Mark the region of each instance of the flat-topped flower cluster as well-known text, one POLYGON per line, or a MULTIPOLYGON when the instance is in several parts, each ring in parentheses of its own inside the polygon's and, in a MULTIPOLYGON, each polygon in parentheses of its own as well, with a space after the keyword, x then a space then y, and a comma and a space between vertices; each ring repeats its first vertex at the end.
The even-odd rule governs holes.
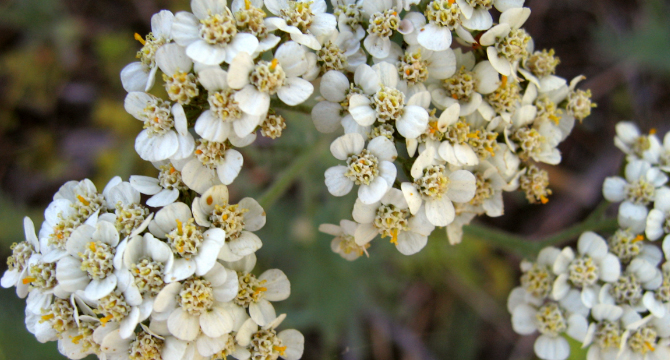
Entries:
MULTIPOLYGON (((272 302, 287 299, 291 285, 282 271, 273 268, 257 276, 252 273, 262 241, 253 232, 264 227, 266 211, 251 197, 231 204, 227 188, 239 175, 245 159, 239 149, 254 143, 257 134, 274 139, 281 136, 287 122, 276 110, 317 99, 311 114, 316 129, 325 133, 344 132, 331 144, 331 152, 342 164, 326 170, 325 182, 330 194, 344 196, 357 186, 358 197, 352 211, 353 221, 342 220, 339 226, 324 224, 319 229, 335 236, 331 249, 350 261, 364 254, 375 236, 388 237, 406 256, 421 251, 435 227, 446 227, 451 243, 461 242, 462 227, 478 215, 499 216, 504 212, 502 192, 522 189, 531 203, 546 203, 550 194, 548 174, 535 163, 558 164, 562 158, 556 147, 591 110, 590 92, 576 89, 580 76, 569 82, 555 74, 559 60, 552 50, 536 51, 531 37, 522 27, 531 13, 522 0, 333 0, 331 14, 325 1, 264 0, 191 0, 191 12, 160 11, 151 18, 151 34, 134 36, 142 45, 135 61, 120 72, 125 91, 125 110, 144 124, 135 141, 137 155, 155 166, 159 175, 112 179, 100 193, 89 180, 68 182, 54 195, 38 235, 30 218, 24 221, 26 240, 14 245, 1 286, 16 287, 18 296, 27 298, 26 325, 39 341, 58 341, 60 352, 74 360, 93 353, 104 359, 217 359, 232 356, 238 359, 300 359, 305 340, 297 330, 276 331, 285 315, 277 316, 272 302)), ((639 141, 621 138, 622 144, 637 149, 639 141)), ((599 289, 583 288, 586 299, 599 289)), ((639 198, 632 202, 639 219, 639 198)), ((615 262, 606 256, 597 260, 615 262)))
MULTIPOLYGON (((255 253, 263 244, 253 232, 265 226, 266 218, 263 208, 252 198, 241 199, 237 204, 230 203, 226 185, 215 185, 193 200, 191 205, 178 201, 150 208, 141 202, 140 191, 157 194, 161 190, 158 180, 134 175, 128 183, 116 176, 100 193, 90 180, 68 182, 62 186, 45 212, 45 220, 37 235, 33 222, 26 216, 24 223, 26 240, 14 245, 1 283, 3 287, 16 287, 18 297, 27 297, 26 325, 40 342, 57 341, 60 352, 71 359, 80 359, 92 353, 103 359, 224 359, 229 355, 239 359, 299 359, 303 353, 304 337, 296 330, 275 331, 286 315, 277 316, 271 302, 285 300, 290 294, 290 281, 280 269, 270 269, 257 276, 252 273, 256 260, 255 253)), ((180 198, 187 190, 175 168, 165 168, 180 198)))
POLYGON ((668 179, 666 161, 670 152, 670 133, 666 134, 663 145, 653 133, 644 135, 630 121, 617 124, 615 143, 626 155, 625 178, 609 177, 604 181, 603 194, 608 201, 621 202, 618 212, 619 229, 606 239, 592 232, 583 233, 578 240, 576 251, 569 247, 562 249, 547 247, 540 252, 535 262, 522 261, 521 286, 513 290, 509 297, 508 308, 511 313, 514 330, 521 335, 540 333, 535 343, 535 352, 541 359, 560 360, 568 357, 570 349, 564 334, 578 341, 588 348, 587 359, 607 360, 670 359, 670 250, 670 189, 666 186, 668 179))
POLYGON ((317 54, 320 96, 311 113, 317 130, 327 133, 345 131, 331 145, 331 155, 344 163, 326 170, 325 182, 331 195, 345 196, 356 186, 358 195, 352 213, 353 220, 342 220, 339 225, 323 224, 320 230, 334 236, 332 250, 352 261, 366 252, 376 235, 389 238, 402 254, 409 255, 421 250, 436 227, 445 227, 451 244, 460 243, 463 233, 462 227, 480 215, 496 217, 504 214, 502 192, 522 190, 531 203, 546 203, 550 194, 548 173, 535 164, 540 163, 555 165, 562 160, 557 146, 570 134, 576 119, 582 121, 591 111, 590 92, 576 89, 582 75, 569 82, 555 74, 559 60, 552 50, 536 51, 531 37, 522 27, 531 13, 520 1, 459 1, 395 2, 390 0, 334 1, 338 29, 321 41, 317 54), (493 7, 501 13, 496 24, 491 13, 493 7), (401 44, 390 41, 397 34, 401 44))

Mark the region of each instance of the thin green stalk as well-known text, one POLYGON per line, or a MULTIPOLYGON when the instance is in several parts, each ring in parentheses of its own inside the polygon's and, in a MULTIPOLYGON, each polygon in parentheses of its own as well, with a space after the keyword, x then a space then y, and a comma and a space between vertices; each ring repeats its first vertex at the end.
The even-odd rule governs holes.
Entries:
POLYGON ((616 218, 609 218, 607 219, 601 219, 587 220, 581 223, 567 229, 552 236, 550 236, 537 243, 538 245, 538 251, 542 248, 548 246, 555 246, 577 237, 582 233, 587 231, 604 232, 614 232, 618 227, 618 223, 616 218))
MULTIPOLYGON (((464 236, 477 239, 502 249, 510 251, 525 257, 533 257, 543 248, 549 246, 557 246, 576 238, 582 233, 587 231, 606 232, 614 232, 618 227, 617 218, 600 218, 604 212, 604 210, 597 216, 591 216, 585 221, 553 235, 547 237, 539 241, 533 241, 501 230, 495 229, 480 225, 472 225, 464 226, 464 236)), ((600 209, 599 206, 594 213, 600 209)))
POLYGON ((304 149, 284 171, 279 175, 271 186, 258 198, 258 202, 266 209, 270 207, 284 194, 306 167, 313 163, 317 159, 323 155, 328 148, 331 141, 330 137, 324 137, 315 144, 304 149))
POLYGON ((526 239, 499 229, 494 229, 486 226, 478 225, 468 225, 463 227, 464 237, 478 239, 489 244, 502 249, 513 252, 525 257, 530 257, 536 255, 536 246, 531 242, 526 239))

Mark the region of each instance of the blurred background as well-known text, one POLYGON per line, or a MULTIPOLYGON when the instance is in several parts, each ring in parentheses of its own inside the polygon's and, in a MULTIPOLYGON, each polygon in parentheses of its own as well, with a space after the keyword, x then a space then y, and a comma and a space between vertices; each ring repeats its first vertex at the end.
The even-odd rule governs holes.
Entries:
MULTIPOLYGON (((292 296, 277 306, 278 311, 290 314, 284 326, 297 328, 306 335, 305 359, 385 360, 476 359, 533 359, 533 337, 520 337, 512 331, 505 304, 508 291, 518 284, 520 257, 467 237, 461 245, 449 246, 443 231, 437 230, 422 253, 404 258, 385 240, 376 239, 370 249, 371 257, 349 263, 330 251, 331 237, 317 232, 318 224, 348 218, 355 197, 333 198, 323 184, 323 171, 336 162, 323 150, 281 198, 268 210, 268 224, 259 233, 264 242, 257 269, 281 268, 292 282, 292 296)), ((161 9, 189 10, 189 0, 4 0, 0 2, 0 230, 0 257, 8 257, 11 243, 23 241, 22 216, 30 215, 38 227, 51 197, 66 180, 91 178, 100 190, 114 174, 127 179, 130 174, 156 175, 155 169, 136 155, 132 144, 142 125, 125 112, 119 73, 140 48, 132 34, 150 32, 150 16, 161 9)), ((615 122, 634 119, 645 133, 654 127, 663 135, 670 127, 670 7, 662 1, 604 0, 527 0, 532 13, 525 27, 535 39, 537 49, 554 48, 561 61, 557 74, 568 79, 582 73, 588 78, 579 88, 590 88, 598 106, 560 147, 564 159, 560 166, 548 168, 554 193, 547 205, 528 205, 522 194, 507 194, 505 215, 485 223, 528 237, 529 241, 550 235, 584 219, 601 200, 602 179, 618 172, 623 157, 613 145, 615 122)), ((288 126, 283 137, 275 141, 259 137, 255 145, 242 149, 246 162, 240 177, 231 188, 233 200, 258 195, 302 152, 325 142, 314 129, 308 115, 285 111, 288 126)), ((25 328, 23 321, 24 301, 17 298, 13 290, 0 289, 0 359, 61 359, 55 343, 39 344, 25 328)), ((586 355, 574 346, 571 359, 584 359, 586 355)))

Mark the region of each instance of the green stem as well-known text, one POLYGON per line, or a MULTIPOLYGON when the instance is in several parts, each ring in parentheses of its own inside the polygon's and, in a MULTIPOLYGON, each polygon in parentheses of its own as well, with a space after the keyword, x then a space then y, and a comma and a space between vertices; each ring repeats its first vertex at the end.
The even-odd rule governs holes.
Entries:
POLYGON ((536 246, 531 242, 523 238, 505 231, 480 225, 468 225, 463 227, 464 237, 478 239, 489 244, 518 254, 525 257, 532 257, 536 252, 536 246))
POLYGON ((597 219, 587 220, 554 235, 548 237, 539 242, 537 242, 538 250, 544 247, 559 245, 569 240, 577 237, 582 233, 587 231, 604 232, 614 232, 618 227, 618 222, 616 218, 609 218, 607 219, 597 219))
POLYGON ((273 183, 258 199, 259 204, 266 209, 270 207, 284 194, 306 167, 310 165, 328 149, 331 142, 330 137, 324 137, 314 145, 306 147, 294 160, 276 179, 273 183))
POLYGON ((587 231, 606 232, 614 232, 618 227, 618 223, 616 218, 602 218, 602 215, 609 204, 601 204, 587 220, 579 224, 573 226, 565 230, 545 238, 539 241, 534 241, 503 231, 479 225, 472 225, 464 226, 464 236, 471 237, 488 243, 492 245, 518 254, 525 257, 533 257, 544 247, 560 245, 579 236, 582 233, 587 231))

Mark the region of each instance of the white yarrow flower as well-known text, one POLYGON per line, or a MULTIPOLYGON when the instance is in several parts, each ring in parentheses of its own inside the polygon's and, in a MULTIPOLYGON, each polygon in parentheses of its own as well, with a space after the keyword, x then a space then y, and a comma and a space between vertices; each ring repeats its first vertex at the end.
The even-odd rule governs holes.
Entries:
POLYGON ((393 162, 397 156, 397 151, 394 144, 387 138, 380 136, 372 140, 365 149, 365 139, 359 134, 354 133, 341 136, 332 143, 330 149, 334 157, 347 162, 347 166, 340 165, 329 168, 325 173, 325 182, 330 193, 336 196, 343 196, 349 193, 355 184, 359 186, 358 197, 364 204, 371 204, 380 200, 388 190, 392 187, 396 177, 397 171, 393 162))

